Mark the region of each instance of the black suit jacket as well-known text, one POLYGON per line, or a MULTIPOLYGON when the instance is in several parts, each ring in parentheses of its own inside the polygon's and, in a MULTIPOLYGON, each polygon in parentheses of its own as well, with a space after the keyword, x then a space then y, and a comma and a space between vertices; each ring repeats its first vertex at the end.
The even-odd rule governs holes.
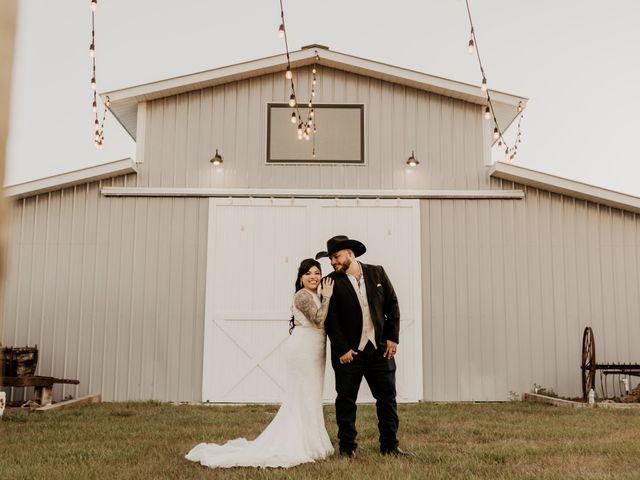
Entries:
MULTIPOLYGON (((330 302, 329 309, 325 324, 325 328, 331 342, 332 355, 339 357, 351 350, 357 351, 362 333, 363 323, 362 309, 356 292, 347 275, 343 273, 334 272, 329 275, 334 281, 334 291, 330 302)), ((399 344, 400 313, 397 297, 391 283, 382 266, 361 264, 364 275, 367 297, 371 316, 375 331, 375 336, 378 347, 386 349, 387 339, 399 344)))

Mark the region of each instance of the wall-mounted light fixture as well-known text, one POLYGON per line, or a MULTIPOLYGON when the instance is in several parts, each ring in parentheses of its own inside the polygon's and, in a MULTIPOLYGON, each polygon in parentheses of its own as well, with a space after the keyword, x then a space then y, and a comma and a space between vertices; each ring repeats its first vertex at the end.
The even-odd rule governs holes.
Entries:
POLYGON ((214 166, 218 166, 222 164, 223 162, 222 156, 218 153, 218 149, 217 148, 214 156, 210 161, 214 166))
POLYGON ((415 157, 414 151, 412 151, 411 156, 407 159, 406 164, 407 165, 411 167, 416 167, 420 163, 415 157))

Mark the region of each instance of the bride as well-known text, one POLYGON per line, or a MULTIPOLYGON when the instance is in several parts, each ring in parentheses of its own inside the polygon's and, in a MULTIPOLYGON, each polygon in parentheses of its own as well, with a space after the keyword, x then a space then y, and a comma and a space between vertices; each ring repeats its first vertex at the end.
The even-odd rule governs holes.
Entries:
POLYGON ((322 391, 324 378, 326 337, 324 325, 333 288, 333 280, 329 278, 322 281, 322 301, 319 294, 321 279, 320 263, 313 259, 305 259, 300 264, 295 285, 296 291, 293 301, 290 335, 285 346, 286 370, 286 386, 285 399, 273 420, 255 440, 249 441, 243 438, 232 440, 223 445, 202 443, 196 446, 186 455, 187 459, 209 467, 288 467, 325 458, 335 452, 325 427, 322 406, 322 391))

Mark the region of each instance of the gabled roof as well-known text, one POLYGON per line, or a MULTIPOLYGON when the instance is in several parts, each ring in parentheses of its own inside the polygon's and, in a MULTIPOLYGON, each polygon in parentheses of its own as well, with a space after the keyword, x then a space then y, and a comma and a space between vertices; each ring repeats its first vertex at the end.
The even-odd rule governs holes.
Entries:
MULTIPOLYGON (((101 94, 103 101, 107 95, 110 100, 110 110, 135 141, 136 138, 137 116, 137 107, 138 103, 272 73, 286 70, 287 60, 285 53, 251 61, 108 92, 101 94)), ((291 68, 297 68, 313 64, 317 50, 320 56, 320 65, 419 89, 481 105, 486 105, 486 95, 481 91, 480 87, 337 52, 331 51, 326 47, 318 45, 311 45, 290 53, 291 68)), ((499 125, 505 131, 517 116, 516 106, 521 102, 526 106, 527 98, 490 90, 492 102, 499 125)))
POLYGON ((490 170, 490 176, 560 194, 635 213, 640 213, 640 197, 633 196, 556 176, 498 161, 490 170))

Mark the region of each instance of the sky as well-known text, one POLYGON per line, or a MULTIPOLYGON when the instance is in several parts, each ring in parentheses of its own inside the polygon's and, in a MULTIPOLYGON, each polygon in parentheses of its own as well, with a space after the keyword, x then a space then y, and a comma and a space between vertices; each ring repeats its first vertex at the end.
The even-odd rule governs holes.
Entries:
MULTIPOLYGON (((530 98, 522 123, 522 140, 516 165, 640 197, 640 152, 637 147, 640 129, 640 21, 640 1, 630 0, 469 0, 476 36, 489 88, 530 98)), ((88 54, 91 30, 90 0, 18 0, 18 12, 6 181, 7 186, 135 156, 135 144, 115 119, 107 115, 104 149, 97 151, 93 142, 93 113, 91 109, 91 61, 88 54)), ((276 35, 280 20, 279 0, 100 0, 96 14, 97 80, 99 93, 284 53, 284 42, 276 35)), ((470 28, 464 0, 283 0, 290 49, 318 42, 332 50, 479 86, 481 77, 476 57, 467 53, 470 28)), ((509 131, 513 139, 515 125, 509 131)), ((502 161, 503 153, 494 156, 502 161)))

